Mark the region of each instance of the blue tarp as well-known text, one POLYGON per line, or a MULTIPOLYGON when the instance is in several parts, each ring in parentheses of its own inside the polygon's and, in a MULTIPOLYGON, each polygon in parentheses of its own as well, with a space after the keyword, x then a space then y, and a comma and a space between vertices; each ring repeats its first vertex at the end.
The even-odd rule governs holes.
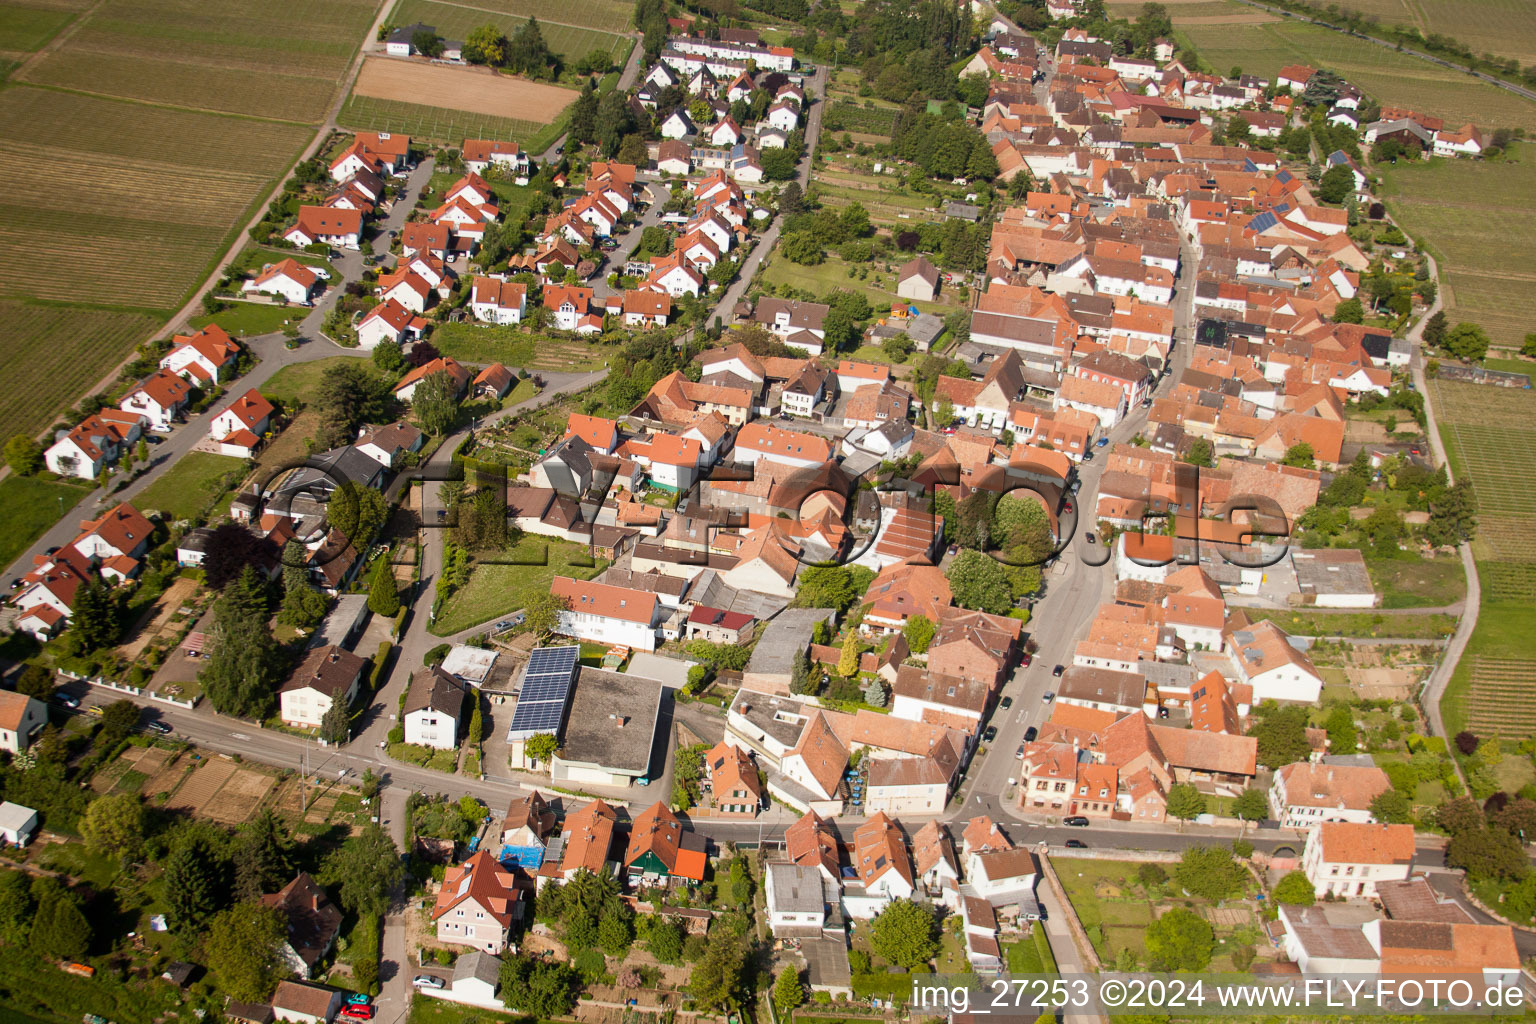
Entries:
POLYGON ((467 847, 467 852, 472 854, 472 853, 476 852, 480 844, 481 838, 479 835, 472 838, 467 847))
POLYGON ((545 851, 543 847, 538 845, 522 846, 503 845, 497 860, 508 867, 519 866, 530 871, 536 870, 541 866, 545 851))

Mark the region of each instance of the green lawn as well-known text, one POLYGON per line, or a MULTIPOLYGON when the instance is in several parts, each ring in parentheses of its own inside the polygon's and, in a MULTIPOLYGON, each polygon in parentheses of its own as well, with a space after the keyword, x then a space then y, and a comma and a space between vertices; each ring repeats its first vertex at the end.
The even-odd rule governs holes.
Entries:
POLYGON ((552 538, 528 536, 508 551, 497 555, 498 562, 480 562, 475 565, 468 584, 446 602, 431 629, 435 635, 445 636, 479 625, 523 608, 534 595, 548 592, 551 580, 557 575, 589 580, 607 566, 606 560, 597 559, 594 566, 586 549, 573 543, 552 538))
MULTIPOLYGON (((1483 365, 1486 369, 1503 372, 1530 375, 1536 374, 1536 361, 1510 358, 1506 359, 1498 358, 1489 358, 1484 360, 1483 365)), ((1492 351, 1508 351, 1496 349, 1492 351)))
POLYGON ((67 483, 19 476, 13 472, 0 482, 0 522, 6 525, 0 533, 0 565, 8 564, 17 557, 50 527, 89 490, 92 485, 67 483))
POLYGON ((1244 609, 1252 620, 1270 619, 1290 634, 1306 636, 1339 636, 1362 639, 1376 637, 1424 640, 1440 639, 1455 632, 1457 617, 1443 614, 1382 615, 1372 611, 1349 612, 1294 612, 1278 610, 1244 609))
POLYGON ((133 504, 142 511, 159 510, 174 520, 200 517, 228 489, 238 483, 245 472, 245 461, 234 457, 196 451, 188 453, 175 463, 172 468, 134 497, 133 504))
POLYGON ((407 1024, 479 1024, 509 1022, 528 1019, 509 1014, 499 1013, 424 996, 413 998, 407 1024))
POLYGON ((190 327, 199 328, 215 323, 231 335, 237 337, 256 336, 279 332, 287 325, 297 326, 311 312, 307 307, 278 306, 261 303, 238 301, 231 301, 229 307, 216 314, 194 318, 190 322, 190 327))
MULTIPOLYGON (((263 394, 277 397, 290 407, 295 403, 307 402, 312 398, 323 374, 330 367, 350 362, 355 363, 359 361, 357 357, 337 356, 323 359, 289 365, 277 371, 260 389, 263 394)), ((371 361, 362 360, 364 366, 373 367, 371 361)))
POLYGON ((1453 556, 1434 559, 1407 558, 1395 559, 1367 558, 1366 563, 1373 585, 1382 594, 1382 607, 1390 609, 1445 606, 1464 599, 1466 594, 1466 581, 1460 558, 1453 556))
POLYGON ((882 264, 869 264, 870 274, 865 280, 847 276, 851 267, 831 252, 821 265, 805 266, 789 261, 776 252, 759 272, 758 281, 776 286, 785 284, 811 293, 819 298, 835 288, 862 294, 866 297, 876 318, 882 317, 893 303, 916 305, 921 311, 934 313, 942 317, 959 309, 966 300, 966 289, 947 285, 940 286, 940 301, 910 303, 894 294, 896 271, 902 261, 892 261, 892 272, 885 272, 882 264))

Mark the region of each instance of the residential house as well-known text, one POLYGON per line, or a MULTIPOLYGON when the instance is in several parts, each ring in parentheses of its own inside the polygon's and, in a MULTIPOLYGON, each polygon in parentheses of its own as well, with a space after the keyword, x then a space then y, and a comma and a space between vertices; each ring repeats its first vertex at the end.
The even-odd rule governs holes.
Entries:
POLYGON ((15 756, 26 752, 47 723, 47 707, 43 702, 33 697, 10 690, 0 690, 0 749, 15 756))
POLYGON ((664 291, 626 289, 623 297, 621 309, 625 327, 661 327, 667 325, 671 312, 671 295, 664 291))
POLYGON ((967 884, 981 897, 994 904, 1018 901, 1021 896, 1032 895, 1039 872, 1038 861, 1029 849, 1015 848, 971 854, 966 863, 967 884))
POLYGON ((660 880, 665 883, 674 878, 695 882, 703 881, 708 864, 707 839, 684 826, 682 822, 664 802, 658 801, 640 813, 632 823, 624 855, 624 865, 631 879, 660 880))
POLYGON ((436 665, 416 670, 411 676, 402 711, 405 742, 445 750, 457 749, 458 744, 459 724, 464 714, 465 688, 452 676, 436 665))
POLYGON ((1257 704, 1269 699, 1313 705, 1317 703, 1323 684, 1323 679, 1308 657, 1291 643, 1290 636, 1270 621, 1266 620, 1251 626, 1230 632, 1227 638, 1232 658, 1241 681, 1253 687, 1253 702, 1257 704))
POLYGON ((339 700, 348 705, 355 698, 365 663, 364 659, 336 645, 328 645, 310 650, 279 688, 280 716, 285 725, 300 728, 318 728, 334 702, 339 700))
POLYGON ((560 611, 556 632, 580 639, 650 651, 657 646, 657 627, 660 623, 660 608, 656 595, 591 581, 581 581, 557 575, 551 583, 551 593, 564 600, 567 609, 560 611))
POLYGON ((261 903, 265 906, 277 910, 286 920, 286 938, 280 954, 286 968, 301 978, 311 978, 315 968, 332 950, 341 927, 343 915, 340 909, 332 903, 324 889, 307 872, 301 872, 277 893, 261 895, 261 903))
POLYGON ((517 378, 506 366, 498 362, 485 367, 474 379, 472 387, 475 396, 496 399, 502 399, 515 385, 517 378))
POLYGON ((501 325, 521 323, 526 311, 527 286, 522 283, 515 283, 494 277, 477 276, 472 285, 471 310, 476 319, 482 322, 501 325))
POLYGON ((356 331, 360 348, 365 351, 371 351, 384 341, 402 344, 408 339, 420 337, 428 322, 393 300, 386 300, 371 308, 357 326, 356 331))
POLYGON ((529 155, 515 142, 465 139, 461 149, 461 157, 468 172, 477 175, 483 174, 491 167, 501 168, 517 175, 527 175, 531 169, 529 155))
POLYGON ((419 429, 402 420, 389 425, 364 429, 353 446, 355 450, 388 469, 395 469, 407 454, 419 452, 425 440, 425 436, 419 429))
POLYGON ((312 268, 300 264, 291 258, 286 258, 276 263, 265 265, 261 272, 243 283, 242 291, 273 295, 291 304, 308 305, 317 288, 319 277, 312 268))
POLYGON ((1376 821, 1370 807, 1376 797, 1391 788, 1391 781, 1382 769, 1374 766, 1343 764, 1301 762, 1285 765, 1276 770, 1268 796, 1271 815, 1283 828, 1312 829, 1325 822, 1370 823, 1376 821))
POLYGON ((556 875, 568 882, 580 869, 600 874, 611 871, 611 851, 618 814, 602 799, 595 799, 566 817, 562 827, 561 838, 562 857, 556 875))
POLYGON ((501 867, 488 850, 480 850, 462 864, 448 868, 431 912, 431 920, 436 924, 436 936, 440 942, 467 946, 491 954, 498 954, 506 949, 514 920, 520 916, 520 896, 514 875, 501 867))
POLYGON ((360 248, 364 214, 360 210, 308 205, 299 207, 296 223, 284 233, 283 238, 300 249, 319 244, 355 250, 360 248))
POLYGON ((1373 899, 1377 897, 1376 885, 1384 881, 1404 881, 1410 877, 1415 853, 1415 834, 1413 826, 1408 824, 1371 824, 1355 822, 1323 822, 1308 835, 1302 857, 1302 871, 1313 884, 1317 898, 1332 897, 1373 899))
POLYGON ((462 399, 473 376, 469 370, 451 357, 438 357, 409 371, 395 386, 393 390, 396 398, 405 402, 411 401, 418 386, 428 378, 438 374, 446 375, 450 380, 454 396, 462 399))
POLYGON ((219 445, 220 453, 242 458, 249 458, 259 446, 263 435, 270 429, 274 406, 253 387, 217 414, 210 425, 208 437, 219 445))
POLYGON ((150 430, 169 431, 174 421, 183 413, 190 399, 191 385, 188 380, 168 369, 161 369, 140 383, 123 397, 119 407, 124 411, 144 417, 148 421, 150 430))
POLYGON ((222 329, 215 324, 211 324, 188 336, 173 336, 171 350, 160 360, 159 367, 203 383, 213 383, 225 379, 233 370, 240 354, 240 346, 222 329))
POLYGON ((824 819, 814 811, 808 811, 793 824, 786 828, 784 838, 786 856, 791 863, 813 869, 819 873, 825 880, 835 882, 840 879, 838 845, 836 838, 824 819))
POLYGON ((709 773, 711 801, 715 817, 751 818, 756 816, 762 804, 762 787, 756 766, 747 750, 722 739, 705 754, 705 763, 709 773))
POLYGON ((62 432, 45 451, 44 462, 49 470, 59 475, 94 480, 103 469, 115 463, 123 452, 139 440, 148 425, 148 418, 141 414, 115 409, 104 409, 87 417, 67 432, 62 432))
POLYGON ((769 927, 775 938, 819 938, 827 919, 826 889, 828 881, 816 868, 793 863, 770 863, 765 866, 765 890, 769 927))
POLYGON ((940 279, 940 271, 925 256, 919 256, 905 264, 899 269, 896 292, 899 297, 915 301, 933 301, 937 295, 940 279))
POLYGON ((341 1005, 343 990, 304 981, 284 980, 279 981, 271 1001, 271 1013, 276 1020, 298 1024, 328 1024, 336 1014, 341 1005))
POLYGON ((876 812, 854 831, 853 868, 866 897, 874 904, 866 908, 849 906, 850 916, 874 916, 886 901, 910 898, 915 892, 915 881, 902 834, 894 821, 883 812, 876 812))

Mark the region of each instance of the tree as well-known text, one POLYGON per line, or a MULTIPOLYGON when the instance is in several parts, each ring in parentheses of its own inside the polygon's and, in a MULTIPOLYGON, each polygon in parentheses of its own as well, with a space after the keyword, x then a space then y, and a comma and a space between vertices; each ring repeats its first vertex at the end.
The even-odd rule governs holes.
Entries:
POLYGON ((822 263, 826 255, 820 239, 809 231, 798 231, 784 235, 781 240, 780 247, 786 258, 794 263, 811 266, 822 263))
POLYGON ((1272 770, 1308 758, 1311 751, 1310 744, 1306 737, 1307 715, 1305 708, 1294 705, 1282 707, 1269 703, 1256 710, 1257 723, 1249 732, 1256 739, 1258 761, 1272 770))
POLYGON ((273 545, 247 528, 242 522, 226 521, 214 527, 202 566, 204 581, 215 590, 221 590, 241 574, 246 566, 265 567, 273 553, 273 545))
POLYGON ((1175 882, 1193 895, 1212 900, 1226 899, 1242 890, 1247 878, 1245 871, 1234 859, 1230 851, 1219 847, 1197 846, 1186 849, 1174 871, 1175 882))
POLYGON ((580 95, 572 104, 568 130, 573 141, 583 143, 589 143, 595 140, 599 100, 589 79, 584 85, 580 95))
POLYGON ((1212 445, 1208 439, 1196 437, 1191 443, 1181 459, 1186 463, 1197 466, 1210 467, 1214 466, 1214 457, 1212 445))
MULTIPOLYGON (((639 166, 645 165, 648 159, 648 152, 644 137, 637 132, 632 132, 623 136, 615 157, 619 162, 633 164, 639 166)), ((723 260, 721 265, 726 265, 723 260)))
POLYGON ((536 18, 532 17, 522 24, 514 33, 507 48, 507 66, 516 73, 537 77, 547 70, 553 59, 536 18))
POLYGON ((287 922, 281 911, 255 903, 243 902, 216 916, 210 924, 203 944, 207 965, 219 980, 221 989, 234 999, 250 1002, 262 1002, 270 997, 284 968, 280 951, 287 938, 287 922))
POLYGON ((76 592, 73 611, 68 630, 68 647, 73 654, 87 654, 116 643, 119 631, 118 605, 99 576, 93 572, 88 572, 76 592))
POLYGON ((1331 752, 1335 754, 1352 754, 1357 752, 1358 744, 1358 731, 1355 725, 1352 710, 1346 705, 1340 704, 1334 706, 1325 720, 1325 727, 1328 734, 1331 752))
POLYGON ((1481 361, 1486 355, 1489 345, 1488 335, 1481 326, 1470 322, 1460 322, 1448 331, 1443 340, 1442 347, 1459 359, 1469 362, 1481 361))
POLYGON ((1147 926, 1144 938, 1151 968, 1163 971, 1199 971, 1208 966, 1215 943, 1213 928, 1202 917, 1183 907, 1174 907, 1147 926))
POLYGON ((52 878, 40 878, 35 881, 31 892, 37 904, 29 938, 30 947, 37 953, 50 959, 75 961, 83 957, 89 947, 92 935, 92 925, 81 909, 79 897, 52 878))
POLYGON ((624 135, 629 134, 633 128, 633 118, 627 104, 625 93, 621 90, 613 90, 602 97, 599 103, 595 123, 595 141, 606 157, 616 153, 624 135))
POLYGON ((1237 817, 1245 821, 1257 821, 1265 819, 1268 814, 1268 805, 1266 796, 1262 790, 1250 788, 1245 790, 1234 801, 1232 805, 1232 813, 1237 817))
POLYGON ((1299 442, 1287 449, 1281 461, 1281 465, 1307 469, 1315 468, 1315 455, 1314 450, 1308 442, 1299 442))
POLYGON ((28 664, 23 669, 16 681, 17 692, 46 702, 51 697, 55 684, 53 671, 38 664, 28 664))
POLYGON ((1167 813, 1184 821, 1189 821, 1206 812, 1206 797, 1190 783, 1180 783, 1171 786, 1167 794, 1166 807, 1167 813))
POLYGON ((746 972, 748 953, 745 941, 740 935, 727 932, 717 937, 711 934, 708 947, 690 975, 689 992, 698 1008, 706 1012, 724 1010, 739 1006, 746 993, 746 972))
POLYGON ((470 30, 465 38, 462 50, 463 57, 468 63, 500 67, 507 63, 507 54, 508 40, 496 24, 489 23, 470 30))
POLYGON ((454 377, 445 371, 438 371, 428 375, 416 385, 411 398, 412 412, 418 426, 425 432, 439 436, 447 434, 452 428, 459 409, 458 385, 454 377))
POLYGON ((837 671, 840 676, 851 679, 857 675, 859 666, 860 654, 860 648, 855 630, 849 629, 846 634, 843 642, 837 667, 837 671))
POLYGON ((683 950, 684 936, 681 928, 672 918, 653 918, 647 937, 647 947, 651 954, 660 962, 674 964, 679 962, 683 950))
POLYGON ((332 699, 330 705, 322 717, 319 729, 320 738, 328 743, 337 744, 347 741, 350 737, 351 714, 349 704, 344 698, 344 694, 337 694, 332 699))
POLYGON ((903 635, 911 652, 915 654, 922 654, 926 653, 936 632, 936 625, 925 615, 920 613, 909 618, 903 629, 903 635))
POLYGON ((552 733, 539 733, 528 738, 524 745, 525 755, 530 759, 543 763, 549 763, 558 748, 557 738, 552 733))
POLYGON ((1452 834, 1445 853, 1446 866, 1465 870, 1473 879, 1495 879, 1516 882, 1530 874, 1531 866, 1519 839, 1504 830, 1491 828, 1485 824, 1480 827, 1452 834))
POLYGON ((21 434, 16 434, 6 443, 4 455, 7 465, 20 476, 29 476, 37 472, 44 464, 44 452, 42 447, 34 438, 21 434))
POLYGON ((1332 320, 1337 323, 1359 324, 1363 322, 1364 316, 1364 307, 1359 297, 1353 297, 1339 303, 1332 316, 1332 320))
POLYGON ((32 893, 29 877, 21 872, 8 870, 0 873, 0 942, 18 946, 27 942, 35 915, 36 903, 32 893))
POLYGON ((904 970, 912 970, 931 961, 937 954, 940 945, 937 920, 931 906, 908 899, 889 902, 875 919, 871 927, 870 938, 871 947, 875 953, 904 970))
POLYGON ((366 422, 378 422, 387 418, 392 410, 393 399, 390 382, 381 377, 370 367, 358 360, 345 360, 326 367, 317 386, 313 405, 320 417, 321 423, 316 436, 317 448, 329 449, 350 443, 357 435, 357 427, 366 422))
POLYGON ((873 577, 866 574, 869 570, 859 571, 861 567, 841 566, 814 566, 801 570, 795 604, 800 607, 826 608, 844 611, 855 602, 873 577))
POLYGON ((236 838, 233 853, 236 893, 241 900, 255 900, 265 893, 275 892, 293 876, 293 843, 285 825, 271 809, 267 808, 258 813, 256 818, 242 826, 236 838))
POLYGON ((236 581, 227 586, 214 605, 214 624, 204 666, 199 673, 199 680, 210 702, 221 714, 261 717, 273 703, 276 687, 283 676, 284 659, 268 625, 265 593, 253 569, 247 567, 236 581))
POLYGON ((1469 730, 1461 730, 1454 738, 1454 743, 1458 751, 1464 756, 1469 757, 1476 753, 1479 746, 1479 738, 1469 730))
POLYGON ((502 1000, 507 1007, 522 1014, 543 1019, 567 1015, 575 1007, 580 978, 570 966, 561 962, 509 955, 503 958, 499 973, 502 1000))
POLYGON ((1298 906, 1311 906, 1315 901, 1315 888, 1304 872, 1293 870, 1285 875, 1275 886, 1272 894, 1275 901, 1284 904, 1298 906))
POLYGON ((797 966, 791 965, 783 970, 775 981, 772 991, 773 1004, 781 1018, 785 1018, 804 1002, 804 989, 797 966))
POLYGON ((627 952, 634 939, 633 912, 627 904, 620 903, 615 907, 601 916, 598 926, 598 943, 607 955, 622 958, 627 952))
POLYGON ((530 599, 524 609, 525 623, 536 636, 542 636, 553 632, 559 624, 559 614, 568 610, 567 600, 559 595, 541 592, 530 599))
POLYGON ((375 614, 385 618, 393 618, 400 610, 400 601, 397 583, 388 556, 382 556, 377 558, 370 584, 368 607, 375 614))
POLYGON ((956 604, 964 608, 996 614, 1005 614, 1012 606, 1012 591, 1003 567, 996 559, 980 551, 968 549, 962 551, 955 559, 946 574, 956 604))
POLYGON ((1160 865, 1153 863, 1142 863, 1137 870, 1137 879, 1143 887, 1151 888, 1165 884, 1168 878, 1167 873, 1160 865))
POLYGON ((390 895, 403 878, 404 872, 398 850, 393 841, 377 824, 370 824, 359 834, 350 839, 325 859, 322 866, 321 880, 326 884, 339 886, 338 902, 351 913, 383 915, 388 907, 390 895))
POLYGON ((80 827, 82 836, 91 851, 99 855, 133 860, 142 852, 145 835, 144 810, 139 796, 135 792, 99 797, 91 803, 80 827))
POLYGON ((412 35, 411 46, 415 52, 433 58, 440 57, 444 51, 444 43, 442 37, 428 29, 419 29, 412 35))
POLYGON ((167 924, 172 933, 189 938, 199 934, 224 903, 224 863, 202 834, 193 831, 173 846, 164 863, 163 882, 167 924))
POLYGON ((1447 317, 1445 312, 1441 310, 1436 312, 1425 321, 1422 333, 1422 338, 1427 344, 1438 347, 1444 339, 1447 329, 1447 317))
POLYGON ((1318 197, 1327 204, 1342 204, 1354 191, 1354 171, 1346 164, 1339 164, 1332 167, 1323 174, 1318 185, 1318 197))
POLYGON ((1452 836, 1482 828, 1486 824, 1483 812, 1474 801, 1465 796, 1442 804, 1433 812, 1433 822, 1452 836))
POLYGON ((1370 809, 1377 822, 1403 824, 1412 822, 1412 806, 1407 796, 1395 788, 1390 788, 1379 793, 1371 802, 1370 809))

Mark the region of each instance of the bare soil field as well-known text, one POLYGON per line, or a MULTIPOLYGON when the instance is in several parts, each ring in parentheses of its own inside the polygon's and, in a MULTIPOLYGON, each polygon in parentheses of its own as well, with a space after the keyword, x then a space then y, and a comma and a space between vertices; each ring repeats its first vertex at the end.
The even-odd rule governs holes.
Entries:
POLYGON ((417 102, 425 96, 433 97, 434 105, 492 116, 509 117, 546 124, 551 123, 578 95, 575 91, 476 68, 459 68, 400 60, 369 58, 364 64, 354 89, 354 94, 398 102, 417 102))

